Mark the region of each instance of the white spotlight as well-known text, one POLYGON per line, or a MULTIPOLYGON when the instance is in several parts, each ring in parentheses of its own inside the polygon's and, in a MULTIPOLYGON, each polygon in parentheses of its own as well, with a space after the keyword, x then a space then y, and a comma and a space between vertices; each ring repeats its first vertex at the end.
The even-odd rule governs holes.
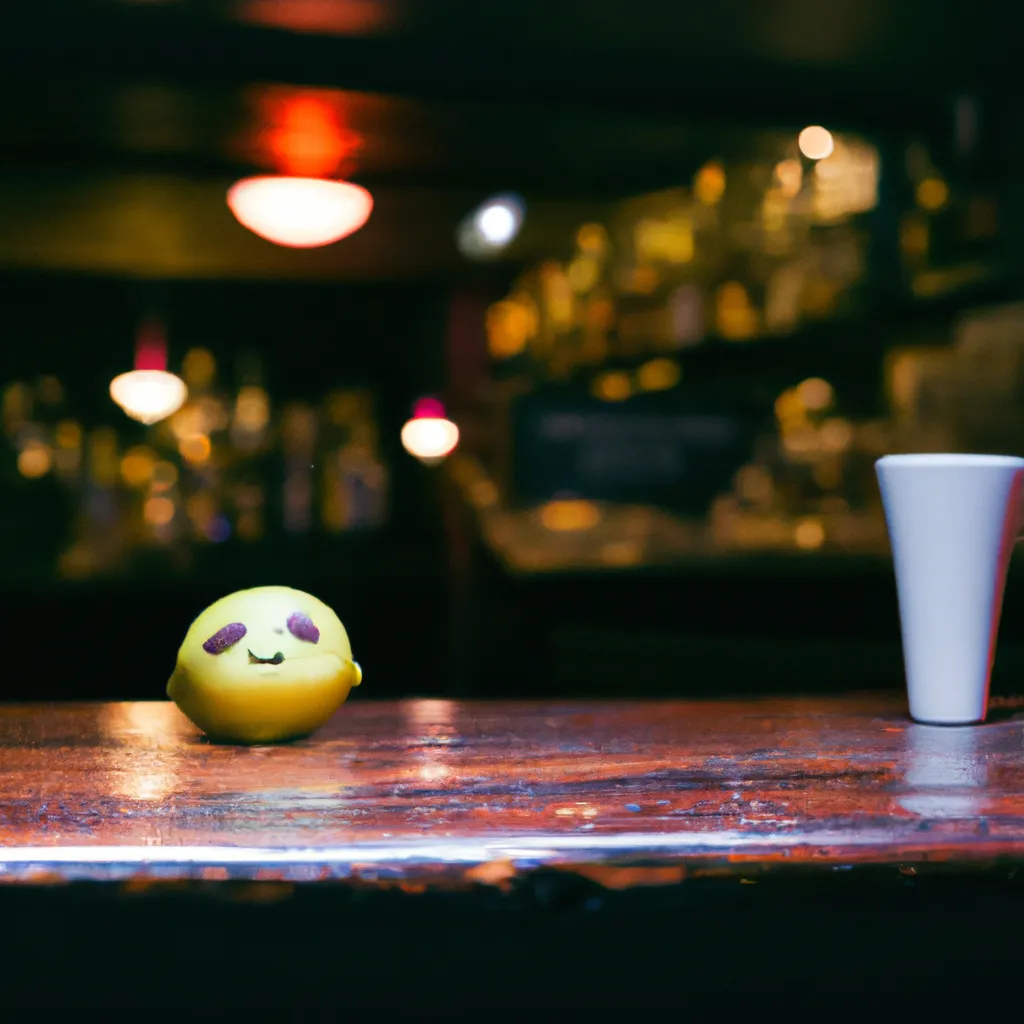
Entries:
POLYGON ((516 196, 508 194, 490 198, 461 223, 457 232, 457 241, 462 252, 469 257, 482 258, 499 254, 516 238, 521 228, 525 211, 523 202, 516 196))

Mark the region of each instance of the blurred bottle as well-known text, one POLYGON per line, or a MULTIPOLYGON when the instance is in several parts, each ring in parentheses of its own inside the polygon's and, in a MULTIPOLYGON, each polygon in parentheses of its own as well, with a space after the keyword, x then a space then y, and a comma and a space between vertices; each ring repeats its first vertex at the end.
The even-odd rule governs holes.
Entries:
POLYGON ((322 522, 328 532, 375 528, 384 524, 387 512, 387 473, 380 456, 378 433, 372 393, 360 390, 336 391, 327 399, 323 446, 324 457, 321 484, 322 522))

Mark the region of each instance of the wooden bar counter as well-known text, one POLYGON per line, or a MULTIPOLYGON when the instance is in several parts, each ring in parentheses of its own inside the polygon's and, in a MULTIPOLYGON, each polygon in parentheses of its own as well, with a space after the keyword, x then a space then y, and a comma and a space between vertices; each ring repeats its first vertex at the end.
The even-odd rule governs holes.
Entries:
POLYGON ((1001 984, 1023 961, 1024 703, 998 703, 983 727, 946 729, 913 724, 896 696, 736 702, 479 703, 351 701, 319 735, 293 745, 245 748, 208 743, 169 703, 10 706, 0 711, 0 880, 2 1005, 34 1020, 45 1009, 159 1008, 193 1016, 264 1010, 283 1020, 346 1013, 480 1018, 498 1008, 537 1016, 662 1010, 719 1012, 742 996, 794 1015, 806 1004, 816 1017, 840 995, 844 1009, 948 1009, 964 994, 973 1013, 1002 1004, 1001 984))
POLYGON ((707 874, 745 876, 791 868, 840 869, 870 865, 919 870, 934 865, 968 868, 1024 858, 1024 703, 1003 702, 986 725, 966 729, 912 724, 898 698, 858 698, 741 702, 467 703, 427 700, 394 703, 350 702, 317 736, 291 745, 250 748, 209 743, 168 703, 6 707, 0 713, 0 877, 9 881, 153 878, 324 880, 416 887, 507 884, 542 867, 577 873, 611 887, 670 882, 707 874))

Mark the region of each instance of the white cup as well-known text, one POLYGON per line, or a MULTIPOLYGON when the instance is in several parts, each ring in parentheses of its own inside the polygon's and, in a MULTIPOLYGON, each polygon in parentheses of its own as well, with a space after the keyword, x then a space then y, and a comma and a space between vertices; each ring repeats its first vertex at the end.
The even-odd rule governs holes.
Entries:
POLYGON ((984 721, 1007 570, 1020 522, 1024 458, 988 455, 925 454, 884 456, 876 464, 894 561, 910 714, 917 721, 934 724, 966 724, 984 721))

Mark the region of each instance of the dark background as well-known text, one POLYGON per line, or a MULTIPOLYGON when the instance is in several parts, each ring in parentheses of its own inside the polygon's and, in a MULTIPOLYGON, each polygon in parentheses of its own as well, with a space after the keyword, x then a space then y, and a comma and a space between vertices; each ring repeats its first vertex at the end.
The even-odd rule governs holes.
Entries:
MULTIPOLYGON (((392 486, 391 519, 378 534, 289 538, 278 531, 252 547, 231 542, 199 548, 187 573, 141 555, 114 578, 67 582, 54 569, 71 533, 75 505, 55 483, 18 477, 13 447, 0 445, 0 701, 161 698, 184 630, 205 604, 237 587, 278 582, 311 590, 340 612, 366 677, 354 700, 428 694, 475 697, 709 695, 839 691, 903 686, 895 596, 889 559, 814 553, 699 561, 673 568, 516 578, 483 543, 476 519, 443 474, 406 456, 397 437, 414 399, 451 386, 453 307, 500 298, 519 269, 551 255, 608 200, 685 183, 711 155, 726 160, 755 151, 759 133, 818 124, 870 136, 891 168, 912 140, 926 142, 952 188, 984 188, 1000 199, 999 273, 984 288, 929 305, 907 301, 893 245, 907 187, 886 183, 872 224, 882 242, 871 263, 872 305, 859 319, 766 344, 695 350, 686 367, 695 382, 765 399, 816 373, 834 381, 851 415, 872 415, 882 407, 881 362, 892 344, 945 343, 962 308, 1021 298, 1024 244, 1024 78, 1020 73, 1020 13, 1004 0, 936 4, 933 0, 261 0, 12 0, 0 19, 0 384, 56 373, 67 387, 68 415, 142 439, 106 396, 111 376, 128 368, 140 317, 165 318, 173 363, 192 344, 210 348, 228 378, 242 354, 258 353, 274 404, 356 384, 373 389, 392 486), (338 90, 363 147, 351 173, 377 200, 370 223, 344 243, 306 254, 274 249, 228 217, 223 193, 235 178, 262 171, 260 100, 277 87, 338 90), (487 195, 518 189, 533 213, 503 261, 473 265, 454 246, 456 224, 487 195), (956 103, 975 103, 979 133, 968 156, 953 148, 956 103)), ((517 891, 414 896, 380 887, 237 885, 124 892, 112 886, 0 887, 7 944, 0 965, 5 1004, 39 1015, 72 1003, 115 1013, 269 1011, 277 1019, 329 1018, 358 1009, 422 1017, 494 1014, 495 1005, 563 1019, 572 1010, 698 1009, 733 1017, 747 998, 754 1013, 820 1018, 839 997, 884 1019, 886 1010, 1008 1003, 1018 951, 1020 883, 1010 867, 984 878, 912 877, 893 869, 743 885, 716 879, 612 893, 561 872, 535 874, 517 891)), ((1024 585, 1017 565, 1009 583, 993 691, 1017 691, 1024 667, 1024 585)))
MULTIPOLYGON (((1002 5, 788 1, 702 5, 636 2, 470 4, 459 0, 254 4, 218 2, 50 2, 12 7, 0 40, 0 368, 7 381, 57 373, 67 386, 69 411, 92 425, 124 422, 105 394, 110 377, 127 366, 138 318, 159 309, 175 351, 201 343, 229 370, 242 353, 259 353, 274 401, 320 397, 329 387, 360 385, 374 390, 392 483, 391 519, 381 533, 334 538, 270 536, 256 548, 230 543, 198 552, 191 571, 177 575, 142 557, 118 578, 70 583, 57 578, 52 565, 69 534, 73 507, 54 487, 17 478, 12 451, 0 456, 0 612, 8 664, 0 689, 2 699, 159 698, 185 627, 207 602, 236 587, 277 581, 313 591, 340 611, 367 675, 358 699, 425 694, 743 693, 901 686, 897 622, 891 572, 884 559, 752 558, 688 568, 520 581, 499 566, 441 474, 405 456, 397 436, 415 398, 446 389, 451 303, 462 294, 498 298, 519 268, 544 255, 596 203, 685 181, 709 155, 746 152, 757 133, 818 122, 869 133, 890 158, 912 139, 924 139, 958 182, 986 185, 1006 201, 1003 273, 982 292, 923 307, 901 299, 897 271, 882 256, 872 272, 877 301, 866 319, 760 347, 695 353, 687 372, 723 387, 765 392, 816 373, 835 379, 854 412, 881 406, 881 358, 894 341, 946 339, 954 313, 968 304, 1020 296, 1015 227, 1024 143, 1014 17, 1002 5), (352 121, 365 141, 354 176, 378 197, 374 219, 353 240, 310 255, 273 250, 223 216, 223 186, 261 168, 245 141, 260 137, 253 97, 274 84, 350 91, 352 121), (504 261, 480 267, 459 256, 453 240, 457 221, 492 190, 517 188, 538 211, 504 261), (954 104, 969 96, 980 111, 978 144, 967 159, 952 155, 954 104)), ((1024 617, 1011 580, 995 690, 1014 689, 1024 617)), ((887 196, 876 216, 883 222, 900 196, 887 196)))

